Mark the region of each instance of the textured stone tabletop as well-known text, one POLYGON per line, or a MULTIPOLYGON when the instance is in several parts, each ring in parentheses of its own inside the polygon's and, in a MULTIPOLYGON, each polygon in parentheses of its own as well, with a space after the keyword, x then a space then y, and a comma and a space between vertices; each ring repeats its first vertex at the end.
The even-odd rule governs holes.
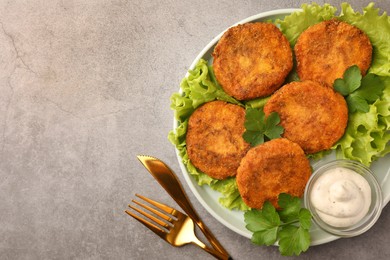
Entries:
MULTIPOLYGON (((149 154, 163 159, 178 175, 192 203, 203 220, 235 259, 284 259, 275 247, 261 247, 251 244, 250 240, 230 230, 210 215, 190 191, 180 170, 173 147, 167 139, 168 132, 172 129, 173 117, 169 99, 172 93, 178 91, 180 82, 195 57, 214 37, 231 25, 247 17, 266 11, 283 8, 299 8, 304 1, 263 0, 245 1, 173 1, 110 0, 94 1, 68 0, 48 1, 0 1, 0 259, 214 259, 194 245, 177 248, 172 247, 123 212, 136 192, 175 206, 174 202, 146 171, 136 158, 136 154, 149 154)), ((387 205, 375 227, 359 237, 343 239, 310 248, 300 259, 390 259, 390 209, 387 205)), ((369 1, 350 0, 354 9, 360 11, 369 1)), ((381 10, 390 11, 390 2, 383 0, 376 3, 381 10)), ((343 1, 325 1, 337 6, 343 1)))

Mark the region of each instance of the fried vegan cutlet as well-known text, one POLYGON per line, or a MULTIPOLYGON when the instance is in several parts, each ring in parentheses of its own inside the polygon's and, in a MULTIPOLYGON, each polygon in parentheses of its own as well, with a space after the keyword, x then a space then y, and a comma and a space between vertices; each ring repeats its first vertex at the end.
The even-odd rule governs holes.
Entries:
POLYGON ((236 180, 239 192, 243 200, 249 207, 258 209, 262 208, 265 201, 270 201, 278 209, 278 197, 280 193, 287 193, 293 196, 300 197, 304 194, 304 190, 307 182, 311 174, 311 169, 310 164, 303 151, 299 145, 284 138, 277 138, 250 149, 246 155, 242 160, 237 172, 236 180))
POLYGON ((264 107, 265 114, 268 115, 272 112, 277 112, 281 119, 280 123, 284 128, 283 136, 301 146, 305 153, 309 154, 324 150, 330 149, 333 144, 343 136, 348 120, 348 109, 345 99, 331 88, 314 81, 303 81, 301 82, 292 82, 284 86, 272 95, 264 107))
POLYGON ((270 95, 282 85, 286 77, 293 67, 292 52, 288 40, 275 25, 268 23, 258 23, 248 23, 232 27, 225 32, 215 47, 213 54, 213 66, 216 78, 221 85, 225 92, 239 100, 247 100, 270 95))
POLYGON ((242 136, 245 130, 244 124, 245 118, 245 109, 237 105, 230 104, 222 101, 214 101, 205 104, 195 110, 193 114, 190 116, 187 130, 186 141, 187 150, 189 158, 192 164, 206 174, 215 179, 224 179, 228 177, 236 175, 236 171, 242 158, 250 148, 250 144, 245 142, 242 136))
POLYGON ((365 33, 356 27, 344 22, 332 19, 314 25, 310 27, 301 34, 298 39, 294 49, 297 62, 297 72, 301 80, 311 80, 323 83, 333 87, 334 80, 338 78, 342 78, 345 71, 349 66, 357 65, 360 69, 363 75, 365 75, 371 63, 372 55, 372 46, 368 37, 365 33))

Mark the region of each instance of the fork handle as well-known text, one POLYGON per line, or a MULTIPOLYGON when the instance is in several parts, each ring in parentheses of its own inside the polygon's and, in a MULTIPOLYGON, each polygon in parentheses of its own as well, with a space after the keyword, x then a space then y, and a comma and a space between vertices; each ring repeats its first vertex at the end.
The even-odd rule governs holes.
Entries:
POLYGON ((198 246, 204 250, 211 255, 218 259, 223 260, 234 260, 227 254, 223 254, 217 250, 213 248, 211 248, 205 245, 205 244, 195 237, 194 238, 192 242, 192 243, 198 246))
POLYGON ((196 213, 195 211, 193 215, 191 217, 196 224, 201 230, 209 241, 219 252, 224 253, 225 257, 224 259, 232 259, 229 255, 228 253, 222 246, 207 227, 200 219, 196 213))

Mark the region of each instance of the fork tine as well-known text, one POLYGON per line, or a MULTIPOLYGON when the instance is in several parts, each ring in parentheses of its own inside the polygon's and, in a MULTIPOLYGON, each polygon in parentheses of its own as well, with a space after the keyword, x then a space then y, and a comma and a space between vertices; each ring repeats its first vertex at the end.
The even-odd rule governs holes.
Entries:
POLYGON ((166 233, 165 231, 152 223, 138 216, 127 210, 125 210, 126 213, 137 220, 151 230, 156 234, 160 236, 161 237, 166 233))
MULTIPOLYGON (((168 228, 170 227, 168 223, 164 222, 163 221, 148 213, 131 205, 128 205, 130 208, 136 211, 144 216, 148 218, 152 221, 163 227, 168 228)), ((149 206, 147 206, 142 204, 143 203, 136 202, 136 203, 140 205, 145 208, 149 206)), ((133 199, 133 202, 135 202, 135 201, 133 199)))
POLYGON ((142 207, 146 209, 160 217, 167 221, 172 222, 173 219, 169 216, 151 207, 147 205, 142 203, 135 200, 133 200, 131 201, 142 207))
POLYGON ((138 197, 144 200, 152 205, 153 205, 169 214, 176 217, 178 216, 177 211, 177 210, 166 205, 153 200, 143 196, 139 194, 134 194, 138 197))

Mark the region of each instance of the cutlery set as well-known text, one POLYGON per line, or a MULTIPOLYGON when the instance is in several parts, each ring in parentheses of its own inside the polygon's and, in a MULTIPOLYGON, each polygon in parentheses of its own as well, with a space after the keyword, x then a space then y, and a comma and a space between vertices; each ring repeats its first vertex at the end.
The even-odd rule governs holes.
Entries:
POLYGON ((176 202, 182 208, 186 214, 183 213, 178 210, 138 194, 135 195, 145 202, 141 202, 136 200, 132 200, 133 204, 139 206, 128 205, 131 209, 147 218, 148 220, 139 216, 128 210, 124 211, 129 215, 133 217, 170 244, 174 246, 182 246, 191 243, 198 246, 216 258, 225 260, 232 259, 227 252, 214 236, 203 222, 195 211, 186 195, 180 182, 172 170, 162 161, 154 157, 143 155, 136 156, 140 161, 151 174, 176 202), (194 223, 198 226, 213 247, 207 246, 196 237, 194 223))

